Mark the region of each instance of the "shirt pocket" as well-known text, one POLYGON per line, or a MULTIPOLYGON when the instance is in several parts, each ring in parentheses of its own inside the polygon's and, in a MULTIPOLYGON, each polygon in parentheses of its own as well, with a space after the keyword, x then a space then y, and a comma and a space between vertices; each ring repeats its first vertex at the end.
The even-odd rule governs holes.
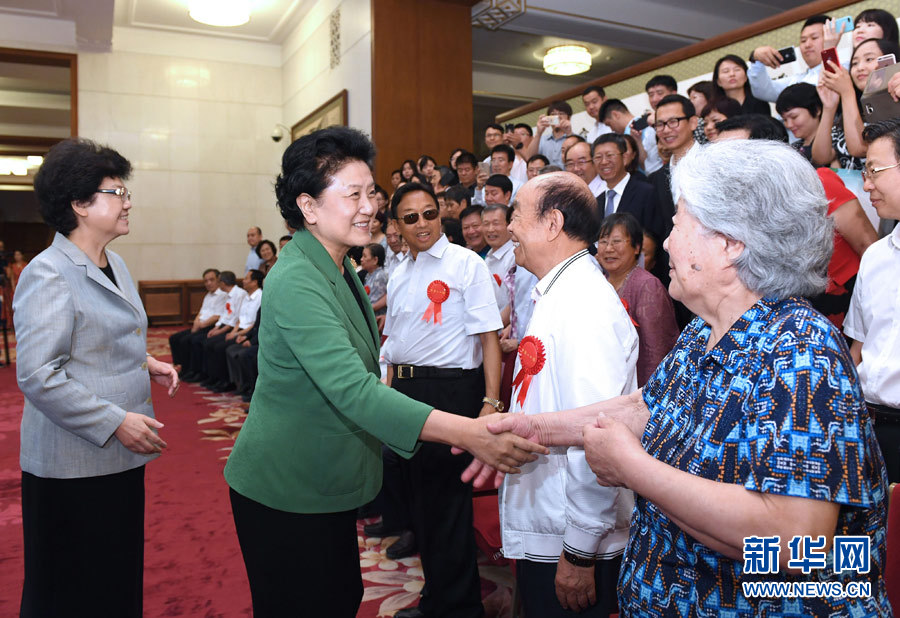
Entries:
POLYGON ((319 469, 317 474, 318 491, 323 495, 334 496, 357 492, 362 488, 366 475, 363 468, 366 448, 364 443, 365 433, 362 429, 355 432, 324 436, 320 439, 318 449, 319 455, 318 459, 319 469))

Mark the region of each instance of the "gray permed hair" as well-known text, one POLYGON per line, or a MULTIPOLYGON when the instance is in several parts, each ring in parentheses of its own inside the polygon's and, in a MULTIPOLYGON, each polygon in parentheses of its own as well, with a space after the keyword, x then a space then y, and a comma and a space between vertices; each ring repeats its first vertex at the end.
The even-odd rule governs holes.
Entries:
POLYGON ((827 202, 822 184, 814 168, 794 149, 780 142, 761 140, 726 140, 704 146, 695 146, 673 167, 671 188, 675 203, 681 200, 691 214, 706 228, 743 243, 746 248, 734 263, 739 278, 749 289, 761 295, 782 299, 792 296, 814 296, 824 291, 827 281, 826 273, 833 249, 833 222, 827 216, 827 202))

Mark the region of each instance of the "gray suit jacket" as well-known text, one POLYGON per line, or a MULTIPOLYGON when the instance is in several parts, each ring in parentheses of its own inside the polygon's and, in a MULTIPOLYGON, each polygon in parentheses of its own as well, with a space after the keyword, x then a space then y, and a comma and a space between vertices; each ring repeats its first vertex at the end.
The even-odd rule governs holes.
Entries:
POLYGON ((21 274, 14 299, 14 320, 17 339, 17 380, 26 400, 22 419, 20 463, 22 470, 43 478, 75 478, 113 474, 140 466, 154 457, 129 452, 113 435, 128 411, 153 416, 146 352, 147 319, 136 288, 121 257, 106 250, 118 287, 73 243, 57 232, 52 245, 32 260, 21 274))

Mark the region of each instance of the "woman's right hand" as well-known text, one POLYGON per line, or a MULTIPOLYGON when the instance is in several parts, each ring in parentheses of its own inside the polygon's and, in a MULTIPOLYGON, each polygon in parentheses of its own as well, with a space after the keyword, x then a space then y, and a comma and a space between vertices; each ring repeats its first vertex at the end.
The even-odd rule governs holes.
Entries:
POLYGON ((150 454, 159 453, 168 445, 152 430, 164 427, 163 423, 145 415, 131 412, 126 412, 125 418, 113 435, 130 451, 140 454, 150 454))
POLYGON ((826 85, 821 77, 816 87, 816 89, 824 108, 829 110, 836 109, 838 104, 840 101, 840 94, 826 85))
POLYGON ((473 419, 470 429, 466 432, 465 443, 460 445, 477 459, 491 467, 504 473, 520 473, 519 466, 537 459, 537 454, 547 454, 550 450, 539 444, 508 431, 496 435, 488 429, 488 424, 495 423, 507 415, 492 414, 473 419))

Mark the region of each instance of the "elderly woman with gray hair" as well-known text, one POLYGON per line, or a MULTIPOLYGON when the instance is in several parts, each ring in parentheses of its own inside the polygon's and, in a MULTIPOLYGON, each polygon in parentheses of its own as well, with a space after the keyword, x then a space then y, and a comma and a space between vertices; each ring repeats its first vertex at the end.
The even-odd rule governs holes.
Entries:
MULTIPOLYGON (((692 149, 673 170, 672 189, 678 208, 666 246, 671 262, 670 294, 697 314, 641 391, 582 408, 543 415, 511 415, 491 427, 492 431, 510 430, 549 445, 584 444, 589 464, 602 485, 627 487, 635 492, 635 507, 619 580, 619 604, 623 616, 892 615, 884 585, 886 475, 850 353, 840 332, 802 298, 824 290, 833 232, 826 215, 826 198, 814 169, 787 145, 764 141, 732 140, 692 149), (750 587, 757 583, 786 583, 786 590, 757 593, 750 587), (859 547, 869 551, 864 561, 849 557, 859 547), (855 584, 870 585, 869 592, 854 597, 855 584), (814 587, 813 596, 802 597, 804 585, 814 587)), ((486 481, 492 471, 474 465, 466 474, 486 481)))

